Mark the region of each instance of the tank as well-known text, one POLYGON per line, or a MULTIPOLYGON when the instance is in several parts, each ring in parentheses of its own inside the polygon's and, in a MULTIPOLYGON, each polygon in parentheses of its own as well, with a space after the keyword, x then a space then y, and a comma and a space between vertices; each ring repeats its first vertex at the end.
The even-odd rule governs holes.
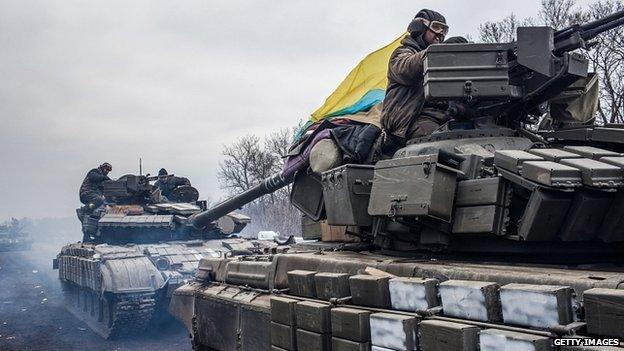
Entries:
POLYGON ((276 246, 271 243, 251 241, 236 236, 250 221, 249 217, 234 212, 226 213, 210 222, 197 223, 191 220, 192 216, 206 209, 206 201, 198 201, 198 191, 190 186, 183 186, 175 189, 165 202, 151 183, 156 177, 126 175, 117 180, 104 182, 102 191, 106 199, 106 204, 98 208, 83 206, 76 211, 84 234, 83 241, 64 246, 53 263, 58 272, 67 305, 70 311, 103 337, 108 338, 126 335, 143 331, 150 325, 156 326, 169 316, 167 309, 172 292, 195 274, 200 259, 225 257, 231 255, 259 253, 276 246))
POLYGON ((623 350, 624 326, 624 229, 622 221, 624 209, 624 125, 594 125, 591 117, 597 102, 596 78, 588 73, 588 61, 578 50, 599 33, 624 24, 624 11, 602 19, 558 31, 545 27, 519 27, 517 42, 494 44, 460 44, 432 45, 426 53, 424 78, 425 94, 428 101, 448 101, 453 120, 429 136, 412 140, 395 154, 372 165, 344 165, 318 174, 303 169, 293 180, 276 175, 243 194, 195 216, 205 222, 293 181, 291 201, 304 215, 303 238, 321 240, 293 245, 287 253, 202 259, 195 280, 175 290, 170 309, 190 330, 194 350, 589 350, 598 349, 623 350))
POLYGON ((30 250, 32 245, 32 240, 27 232, 25 232, 23 227, 16 218, 12 218, 11 221, 4 224, 0 224, 0 252, 7 251, 19 251, 30 250))

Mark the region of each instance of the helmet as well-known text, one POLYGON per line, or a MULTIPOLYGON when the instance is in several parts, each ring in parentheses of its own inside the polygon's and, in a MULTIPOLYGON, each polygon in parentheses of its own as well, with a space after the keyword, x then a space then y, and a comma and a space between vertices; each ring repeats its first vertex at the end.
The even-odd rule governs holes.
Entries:
POLYGON ((158 176, 163 176, 168 175, 168 173, 166 169, 162 168, 161 168, 158 173, 158 176))
POLYGON ((413 38, 419 37, 423 34, 429 29, 438 34, 445 35, 448 33, 448 25, 446 25, 446 20, 444 16, 437 12, 432 10, 424 9, 419 11, 415 17, 409 25, 407 30, 413 38))
POLYGON ((105 162, 98 167, 102 170, 107 170, 108 172, 112 171, 112 165, 110 163, 106 162, 105 162))

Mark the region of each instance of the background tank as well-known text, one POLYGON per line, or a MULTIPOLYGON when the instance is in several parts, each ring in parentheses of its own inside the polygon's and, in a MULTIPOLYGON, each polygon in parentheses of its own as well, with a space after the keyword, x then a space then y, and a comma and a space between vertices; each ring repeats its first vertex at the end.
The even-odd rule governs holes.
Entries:
POLYGON ((189 217, 205 209, 205 201, 197 201, 197 190, 187 185, 174 190, 170 198, 179 202, 161 202, 150 181, 155 179, 144 176, 126 175, 117 180, 104 182, 102 189, 108 203, 95 210, 86 205, 76 211, 82 224, 84 241, 64 246, 54 261, 54 267, 59 269, 59 275, 70 311, 85 322, 103 337, 110 337, 144 330, 152 321, 167 316, 166 310, 172 291, 194 275, 200 259, 206 257, 223 257, 227 254, 250 254, 265 249, 260 244, 230 235, 240 232, 250 220, 247 216, 235 213, 227 213, 213 222, 195 226, 189 221, 189 217))
POLYGON ((293 180, 278 175, 194 218, 204 223, 294 180, 291 201, 311 222, 325 227, 307 238, 326 238, 327 226, 340 227, 359 238, 356 244, 317 242, 294 246, 287 254, 247 259, 204 259, 196 281, 177 289, 170 308, 190 328, 195 349, 244 350, 297 349, 316 343, 318 349, 369 349, 371 345, 391 349, 475 349, 490 350, 510 349, 524 343, 526 349, 553 350, 553 339, 566 335, 576 339, 591 336, 623 338, 624 316, 620 307, 624 302, 622 255, 624 238, 624 127, 617 125, 596 126, 591 118, 596 109, 595 80, 588 72, 588 61, 577 50, 599 33, 624 24, 624 11, 603 19, 557 32, 547 27, 519 27, 517 42, 506 44, 461 44, 431 45, 425 60, 425 93, 428 100, 449 101, 456 118, 430 136, 413 140, 389 158, 372 165, 346 165, 317 174, 304 170, 293 180), (472 110, 470 119, 461 111, 472 110))
POLYGON ((0 225, 0 251, 13 251, 30 250, 32 244, 32 240, 29 234, 25 232, 23 227, 16 218, 12 218, 11 221, 0 225))

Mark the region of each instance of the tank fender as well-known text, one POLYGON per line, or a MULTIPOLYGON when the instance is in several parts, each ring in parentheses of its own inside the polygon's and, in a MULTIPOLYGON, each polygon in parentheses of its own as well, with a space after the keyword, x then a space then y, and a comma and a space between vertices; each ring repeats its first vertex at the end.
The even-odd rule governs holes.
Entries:
POLYGON ((102 280, 102 292, 123 293, 146 292, 160 290, 167 283, 161 273, 152 263, 147 257, 133 257, 131 258, 125 258, 105 260, 101 266, 102 280))

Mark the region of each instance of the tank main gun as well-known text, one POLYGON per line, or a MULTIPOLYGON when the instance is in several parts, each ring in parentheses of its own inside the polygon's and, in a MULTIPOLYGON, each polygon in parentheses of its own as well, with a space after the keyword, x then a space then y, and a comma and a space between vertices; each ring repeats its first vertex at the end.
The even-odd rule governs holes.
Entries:
POLYGON ((200 229, 208 226, 213 222, 233 211, 259 198, 264 195, 272 193, 293 182, 294 179, 284 177, 283 173, 279 173, 262 181, 258 184, 242 193, 227 200, 222 202, 215 206, 205 211, 196 214, 190 217, 189 220, 193 227, 200 229))

